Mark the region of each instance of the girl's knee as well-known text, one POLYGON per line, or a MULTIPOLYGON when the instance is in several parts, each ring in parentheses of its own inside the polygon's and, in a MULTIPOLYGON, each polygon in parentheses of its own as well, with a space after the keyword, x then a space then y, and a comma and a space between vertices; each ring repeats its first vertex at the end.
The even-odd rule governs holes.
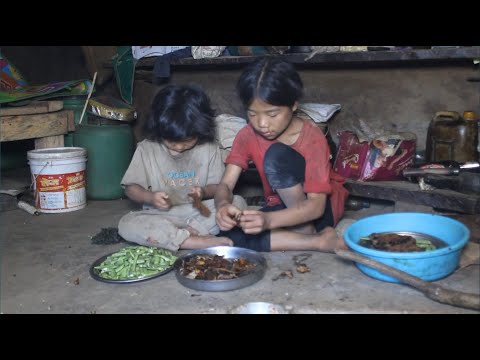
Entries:
POLYGON ((276 143, 271 145, 265 154, 264 161, 264 173, 270 185, 275 189, 280 189, 293 186, 304 182, 306 162, 303 156, 289 146, 281 143, 276 143))
POLYGON ((129 222, 131 217, 131 213, 124 215, 119 221, 118 227, 119 231, 120 236, 121 235, 120 232, 123 232, 125 228, 129 222))

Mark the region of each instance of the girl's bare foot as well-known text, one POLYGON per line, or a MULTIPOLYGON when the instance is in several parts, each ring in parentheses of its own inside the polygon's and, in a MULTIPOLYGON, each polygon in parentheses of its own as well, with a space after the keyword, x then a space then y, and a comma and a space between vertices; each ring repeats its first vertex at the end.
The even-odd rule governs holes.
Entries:
POLYGON ((326 227, 320 232, 313 234, 303 234, 287 230, 273 230, 271 233, 271 251, 276 251, 280 250, 284 251, 289 250, 309 250, 333 253, 336 248, 347 249, 346 245, 343 240, 332 227, 326 227))
POLYGON ((202 236, 198 235, 192 235, 184 241, 180 246, 180 249, 198 249, 211 247, 218 246, 233 246, 233 241, 226 237, 218 237, 211 235, 206 235, 202 236))
POLYGON ((185 229, 189 231, 192 237, 193 236, 199 235, 199 231, 198 231, 194 228, 189 225, 187 225, 185 229))
POLYGON ((338 248, 347 250, 348 248, 344 241, 342 237, 340 237, 335 229, 331 227, 326 227, 319 233, 320 237, 318 244, 320 251, 329 252, 334 252, 334 250, 338 248))
POLYGON ((147 246, 159 247, 159 242, 151 237, 148 237, 146 241, 147 242, 147 246))

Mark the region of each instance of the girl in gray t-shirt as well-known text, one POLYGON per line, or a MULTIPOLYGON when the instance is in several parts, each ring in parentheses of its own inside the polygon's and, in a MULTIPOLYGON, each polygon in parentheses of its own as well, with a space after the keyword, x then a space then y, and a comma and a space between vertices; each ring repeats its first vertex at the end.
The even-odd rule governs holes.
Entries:
MULTIPOLYGON (((213 198, 217 185, 222 177, 224 166, 220 150, 215 138, 216 133, 215 116, 208 97, 201 88, 193 85, 186 86, 171 85, 162 89, 153 100, 151 113, 144 127, 146 139, 139 143, 131 162, 121 182, 126 194, 130 199, 143 205, 143 210, 129 213, 122 217, 119 223, 119 234, 125 239, 142 245, 159 247, 171 250, 203 248, 213 246, 232 246, 232 241, 225 237, 215 237, 220 232, 215 220, 215 209, 213 198)), ((247 207, 245 202, 240 196, 235 196, 234 201, 242 208, 247 207)))

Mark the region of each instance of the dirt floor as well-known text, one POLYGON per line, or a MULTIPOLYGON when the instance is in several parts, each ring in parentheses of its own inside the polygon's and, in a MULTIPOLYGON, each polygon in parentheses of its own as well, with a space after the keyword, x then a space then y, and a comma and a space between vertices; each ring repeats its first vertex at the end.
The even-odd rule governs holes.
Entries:
MULTIPOLYGON (((226 292, 203 292, 186 288, 178 282, 173 271, 148 281, 131 284, 109 284, 95 280, 89 274, 90 265, 100 257, 124 247, 126 243, 103 245, 92 244, 91 238, 103 228, 116 227, 121 216, 135 207, 128 199, 107 201, 89 201, 85 209, 72 212, 34 216, 20 209, 0 212, 1 242, 1 313, 6 314, 105 314, 124 313, 219 314, 238 313, 244 304, 251 302, 266 302, 280 305, 283 312, 299 314, 350 313, 475 313, 479 312, 434 302, 418 290, 405 285, 380 281, 366 276, 351 262, 343 260, 336 255, 317 252, 282 252, 264 253, 267 263, 266 275, 258 282, 245 288, 226 292), (301 273, 296 271, 295 261, 300 255, 310 272, 301 273), (292 276, 280 276, 289 270, 292 276)), ((472 265, 456 271, 448 277, 434 282, 447 288, 480 295, 480 265, 472 265)), ((369 208, 347 212, 346 216, 358 219, 368 215, 395 211, 392 204, 375 203, 369 208)), ((29 182, 28 171, 21 176, 9 177, 8 171, 2 174, 2 188, 25 186, 29 182)), ((473 233, 478 234, 478 229, 471 229, 473 233)), ((474 227, 476 223, 472 222, 467 226, 474 227)))

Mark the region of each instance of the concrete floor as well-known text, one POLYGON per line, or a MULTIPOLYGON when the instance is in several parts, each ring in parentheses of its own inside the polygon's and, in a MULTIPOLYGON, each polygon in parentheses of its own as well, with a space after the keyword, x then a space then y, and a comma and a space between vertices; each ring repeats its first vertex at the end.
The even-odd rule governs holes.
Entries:
MULTIPOLYGON (((1 312, 5 314, 58 314, 169 313, 222 314, 234 312, 237 307, 248 302, 269 302, 281 305, 291 313, 479 313, 474 311, 442 304, 429 299, 421 292, 408 286, 379 281, 364 275, 352 263, 341 259, 335 255, 316 252, 283 252, 265 253, 268 269, 263 279, 249 287, 227 292, 201 292, 184 287, 176 280, 174 272, 145 282, 121 285, 104 283, 94 280, 89 274, 90 265, 100 257, 124 247, 125 243, 109 245, 93 245, 90 239, 103 228, 116 226, 121 216, 133 208, 129 200, 109 201, 89 201, 85 209, 67 213, 31 215, 21 210, 0 212, 1 230, 1 312), (303 274, 296 272, 293 257, 300 254, 311 255, 305 262, 311 271, 303 274), (274 280, 280 273, 291 269, 294 277, 274 280)), ((473 265, 457 271, 436 283, 450 289, 480 294, 480 266, 473 265)), ((372 214, 393 211, 392 206, 372 205, 371 208, 346 213, 349 217, 358 218, 372 214)), ((1 187, 5 189, 5 176, 1 187)))

